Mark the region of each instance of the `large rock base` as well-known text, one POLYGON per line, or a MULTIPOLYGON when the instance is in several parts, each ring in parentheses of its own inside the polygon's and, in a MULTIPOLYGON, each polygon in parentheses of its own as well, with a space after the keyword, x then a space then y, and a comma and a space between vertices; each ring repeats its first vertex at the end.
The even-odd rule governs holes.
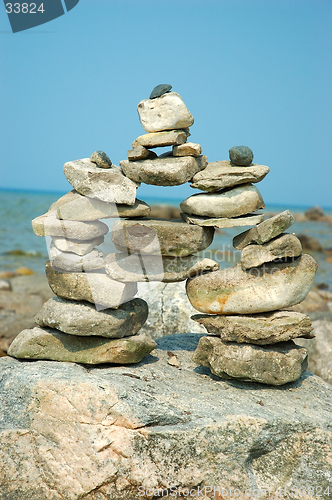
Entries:
POLYGON ((332 387, 306 371, 298 382, 277 388, 251 383, 218 380, 207 369, 194 366, 191 357, 201 335, 189 334, 169 336, 158 340, 159 347, 142 362, 134 366, 111 366, 87 369, 77 364, 41 361, 21 361, 6 357, 0 359, 1 384, 0 389, 0 498, 11 500, 134 500, 166 497, 166 488, 170 498, 179 498, 178 493, 185 488, 193 490, 198 498, 246 498, 295 499, 294 487, 312 492, 301 497, 310 500, 318 498, 328 500, 327 488, 332 489, 331 455, 332 451, 331 413, 332 387), (176 355, 180 368, 170 365, 168 351, 176 355), (231 488, 240 490, 237 496, 229 493, 231 488), (259 497, 256 490, 271 492, 259 497), (221 492, 214 495, 214 487, 221 492))

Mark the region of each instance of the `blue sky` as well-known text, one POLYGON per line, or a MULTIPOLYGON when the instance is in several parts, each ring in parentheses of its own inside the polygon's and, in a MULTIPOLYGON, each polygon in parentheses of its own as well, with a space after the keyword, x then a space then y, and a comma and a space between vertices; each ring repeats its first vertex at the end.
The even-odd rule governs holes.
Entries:
MULTIPOLYGON (((67 191, 71 189, 62 172, 62 166, 67 161, 90 156, 95 149, 105 150, 116 165, 124 158, 133 140, 144 132, 139 122, 136 108, 139 101, 148 97, 153 87, 160 83, 171 83, 174 91, 180 93, 195 119, 190 140, 201 144, 210 161, 228 159, 228 149, 236 145, 248 145, 254 152, 254 162, 270 166, 271 172, 259 186, 265 202, 271 204, 332 206, 331 117, 332 64, 332 2, 328 0, 191 0, 159 2, 147 0, 136 1, 80 0, 79 4, 65 15, 49 23, 24 32, 12 34, 4 6, 0 4, 0 80, 1 160, 0 187, 7 188, 67 191)), ((163 188, 143 185, 138 189, 138 198, 170 196, 183 199, 196 191, 187 186, 163 188)))

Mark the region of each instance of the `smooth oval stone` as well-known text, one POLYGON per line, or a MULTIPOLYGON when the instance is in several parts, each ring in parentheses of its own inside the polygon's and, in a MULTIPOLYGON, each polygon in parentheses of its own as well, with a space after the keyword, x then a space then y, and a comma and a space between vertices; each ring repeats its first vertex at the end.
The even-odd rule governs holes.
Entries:
POLYGON ((301 313, 293 311, 273 311, 273 312, 249 315, 238 315, 234 316, 216 315, 206 315, 200 314, 190 317, 195 321, 204 326, 209 334, 217 335, 224 341, 228 342, 249 343, 260 345, 273 344, 290 340, 295 338, 302 337, 309 339, 315 337, 312 333, 313 327, 309 317, 301 313))
POLYGON ((293 263, 269 263, 249 271, 243 271, 240 264, 228 269, 221 270, 187 280, 186 291, 192 305, 201 312, 209 314, 251 314, 272 311, 285 308, 296 304, 304 300, 311 288, 318 267, 316 261, 309 255, 304 254, 293 263))
POLYGON ((101 245, 104 241, 104 236, 90 240, 83 241, 53 236, 52 238, 52 242, 60 251, 65 252, 71 252, 80 256, 84 256, 93 250, 95 246, 101 245))
POLYGON ((262 222, 255 227, 236 236, 233 240, 233 246, 237 249, 242 250, 246 246, 252 243, 263 244, 287 230, 295 221, 295 220, 289 209, 279 214, 262 222))
POLYGON ((134 204, 132 205, 109 203, 97 199, 82 195, 73 189, 72 191, 63 196, 57 201, 55 205, 57 212, 57 218, 65 220, 86 221, 94 221, 99 219, 123 217, 141 217, 148 216, 150 212, 150 207, 143 201, 136 199, 134 204))
POLYGON ((134 253, 140 253, 154 255, 165 255, 177 257, 191 255, 207 248, 212 242, 214 234, 214 228, 189 225, 179 220, 147 219, 143 219, 139 221, 121 220, 116 221, 113 226, 112 235, 112 241, 117 249, 123 252, 134 253))
POLYGON ((112 166, 112 162, 106 153, 102 151, 95 151, 91 156, 90 158, 92 162, 96 163, 99 168, 109 168, 112 166))
POLYGON ((193 195, 184 200, 180 205, 181 209, 187 214, 219 218, 232 218, 244 215, 262 208, 266 208, 259 190, 251 184, 244 184, 237 187, 222 192, 212 193, 203 193, 193 195))
POLYGON ((229 150, 229 156, 232 163, 236 165, 245 166, 249 166, 252 162, 254 156, 252 151, 249 147, 245 146, 235 146, 229 150))
POLYGON ((302 251, 302 246, 300 241, 294 234, 283 234, 262 245, 255 244, 246 246, 242 251, 241 256, 241 264, 243 269, 248 269, 261 266, 262 264, 280 259, 294 259, 301 255, 302 251))
POLYGON ((193 117, 187 108, 180 95, 174 92, 168 92, 154 99, 147 99, 143 100, 139 103, 137 108, 140 121, 146 132, 157 132, 166 130, 181 129, 189 127, 195 122, 193 117))
POLYGON ((211 372, 221 378, 255 382, 273 385, 281 385, 298 380, 307 367, 307 359, 308 353, 307 349, 295 345, 293 341, 285 342, 269 346, 261 346, 246 344, 240 344, 225 342, 218 338, 212 337, 202 337, 194 354, 193 359, 197 364, 210 368, 211 372))
POLYGON ((32 220, 32 227, 35 235, 40 236, 52 236, 84 241, 98 238, 107 234, 109 230, 107 225, 100 221, 82 221, 60 220, 56 217, 56 213, 54 210, 49 212, 32 220))
POLYGON ((55 294, 63 298, 81 301, 87 301, 94 304, 98 310, 109 308, 117 309, 120 305, 133 299, 137 292, 137 287, 136 283, 123 283, 113 280, 104 273, 90 272, 86 273, 64 272, 56 272, 48 260, 45 267, 48 282, 50 287, 55 294))
POLYGON ((72 300, 68 300, 58 297, 53 297, 43 304, 42 308, 34 318, 35 323, 40 326, 52 328, 71 335, 88 336, 101 336, 109 338, 120 338, 134 335, 139 331, 146 321, 148 314, 148 304, 142 299, 136 298, 120 305, 118 309, 105 309, 102 311, 97 311, 93 304, 86 302, 79 302, 72 300))
POLYGON ((120 168, 114 165, 108 169, 101 169, 94 164, 90 159, 86 158, 81 160, 71 161, 64 164, 63 170, 68 182, 72 185, 74 189, 82 195, 98 199, 105 202, 129 205, 134 205, 136 198, 136 190, 139 185, 123 175, 120 168))
POLYGON ((155 87, 154 88, 151 93, 149 98, 152 99, 159 97, 168 92, 172 89, 172 85, 168 84, 160 84, 155 87))
POLYGON ((138 161, 130 161, 124 160, 119 162, 125 175, 130 179, 138 183, 143 182, 147 184, 162 186, 171 186, 183 184, 191 180, 194 174, 206 167, 207 163, 207 157, 203 155, 196 158, 190 156, 184 157, 174 157, 170 156, 138 161))
POLYGON ((57 270, 69 272, 85 272, 104 268, 104 264, 103 253, 97 249, 94 249, 90 252, 84 256, 80 256, 74 253, 68 252, 64 252, 60 250, 52 243, 49 249, 49 257, 51 262, 54 269, 57 270))
POLYGON ((136 255, 138 254, 129 255, 125 253, 108 254, 105 259, 105 268, 106 272, 113 279, 125 282, 141 282, 158 281, 167 283, 185 281, 188 277, 200 275, 206 272, 214 271, 219 269, 219 264, 211 259, 203 259, 195 255, 178 258, 158 255, 136 255))
POLYGON ((139 362, 157 346, 156 342, 146 335, 137 335, 120 339, 107 339, 103 337, 85 337, 70 335, 53 329, 36 327, 30 330, 23 330, 13 341, 8 352, 9 355, 20 359, 45 359, 57 361, 90 364, 94 365, 104 363, 130 364, 139 362))
POLYGON ((211 192, 241 184, 252 183, 259 183, 268 174, 270 170, 267 166, 254 164, 248 167, 238 166, 234 166, 228 161, 218 161, 209 163, 205 169, 199 172, 193 177, 191 187, 199 189, 204 191, 211 192))

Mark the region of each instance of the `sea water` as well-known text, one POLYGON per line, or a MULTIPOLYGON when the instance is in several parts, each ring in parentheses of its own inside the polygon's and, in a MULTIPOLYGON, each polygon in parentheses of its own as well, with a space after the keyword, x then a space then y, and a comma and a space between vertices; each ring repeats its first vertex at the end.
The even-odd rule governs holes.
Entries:
MULTIPOLYGON (((0 190, 0 271, 13 271, 20 267, 26 267, 41 273, 45 273, 45 263, 48 257, 46 238, 35 236, 32 230, 31 220, 47 212, 51 204, 65 193, 59 192, 33 192, 0 190)), ((241 252, 235 250, 232 245, 232 240, 234 236, 248 229, 248 227, 236 227, 227 229, 217 229, 212 246, 200 253, 202 257, 212 258, 218 262, 221 268, 231 267, 239 262, 241 252)), ((324 249, 332 249, 332 224, 324 222, 307 221, 305 222, 297 222, 287 231, 297 234, 304 234, 316 238, 322 245, 324 249)), ((327 262, 328 254, 323 252, 311 252, 319 264, 319 268, 316 277, 316 283, 326 282, 332 290, 332 262, 327 262)), ((309 207, 279 206, 268 205, 263 213, 274 214, 288 209, 295 213, 304 211, 309 207)), ((145 198, 145 200, 149 205, 164 204, 179 206, 181 199, 163 198, 145 198)), ((105 238, 105 243, 99 247, 105 254, 113 250, 110 241, 110 232, 105 238)), ((106 219, 102 221, 111 226, 113 221, 106 219)), ((327 214, 332 215, 332 210, 326 210, 327 214)))

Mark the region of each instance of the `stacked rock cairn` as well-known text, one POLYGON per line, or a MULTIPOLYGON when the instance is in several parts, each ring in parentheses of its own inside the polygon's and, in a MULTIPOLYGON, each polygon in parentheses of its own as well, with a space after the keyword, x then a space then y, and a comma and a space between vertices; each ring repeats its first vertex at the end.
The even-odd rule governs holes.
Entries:
POLYGON ((20 333, 11 345, 8 354, 18 358, 45 359, 93 364, 106 363, 136 363, 155 348, 156 343, 146 335, 138 333, 148 316, 148 307, 144 299, 134 298, 141 284, 148 282, 175 282, 187 280, 186 289, 190 303, 201 313, 192 317, 207 329, 208 335, 201 338, 193 357, 196 363, 207 367, 218 377, 278 385, 297 380, 307 367, 307 350, 291 341, 297 337, 313 338, 310 319, 305 315, 284 309, 303 301, 310 289, 318 266, 313 258, 302 254, 301 242, 292 234, 284 233, 295 220, 288 210, 266 220, 259 210, 265 207, 261 194, 253 184, 262 180, 270 170, 267 166, 252 164, 253 152, 244 145, 230 149, 230 161, 208 162, 199 144, 188 142, 193 118, 179 94, 171 90, 171 85, 162 84, 154 88, 149 98, 138 103, 139 119, 146 133, 135 139, 127 159, 119 163, 121 168, 114 166, 105 152, 97 151, 88 159, 72 161, 64 164, 65 176, 74 189, 52 205, 47 213, 32 222, 35 235, 50 237, 49 260, 45 266, 49 284, 56 296, 45 303, 35 319, 37 327, 20 333), (142 183, 159 186, 177 186, 191 181, 191 187, 206 191, 189 197, 181 203, 182 220, 151 219, 149 206, 136 198, 136 189, 142 183), (240 263, 229 269, 219 270, 218 262, 196 255, 212 244, 215 228, 255 226, 234 238, 234 247, 242 251, 240 263), (113 219, 111 239, 116 251, 105 256, 96 247, 102 243, 110 228, 99 219, 113 219), (172 150, 157 156, 154 149, 170 146, 172 150))

